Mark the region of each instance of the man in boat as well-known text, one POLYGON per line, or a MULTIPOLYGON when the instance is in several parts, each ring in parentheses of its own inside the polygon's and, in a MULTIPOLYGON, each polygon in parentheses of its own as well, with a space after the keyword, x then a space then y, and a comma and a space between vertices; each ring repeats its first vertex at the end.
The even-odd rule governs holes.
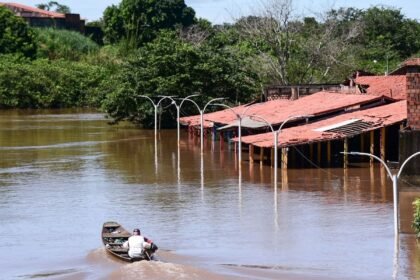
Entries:
POLYGON ((137 228, 133 230, 133 234, 123 245, 123 247, 128 248, 129 248, 128 255, 132 258, 140 258, 145 256, 143 254, 145 249, 150 249, 151 247, 151 241, 141 235, 140 229, 137 228))

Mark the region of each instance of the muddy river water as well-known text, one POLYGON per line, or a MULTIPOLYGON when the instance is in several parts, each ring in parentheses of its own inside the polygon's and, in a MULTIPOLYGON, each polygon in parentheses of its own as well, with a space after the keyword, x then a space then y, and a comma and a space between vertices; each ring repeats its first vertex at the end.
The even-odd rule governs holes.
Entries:
POLYGON ((101 114, 93 112, 67 111, 24 112, 20 111, 1 111, 0 119, 0 279, 138 279, 143 276, 152 279, 416 279, 420 279, 420 254, 413 235, 401 234, 395 244, 393 225, 392 184, 382 173, 380 168, 354 167, 346 171, 342 169, 292 169, 284 173, 279 172, 279 184, 275 189, 272 182, 273 171, 270 166, 251 165, 246 160, 239 166, 233 149, 226 145, 221 149, 218 143, 206 142, 203 157, 200 152, 200 143, 182 130, 178 153, 176 130, 161 130, 155 142, 154 130, 141 130, 126 124, 111 127, 101 114), (100 236, 101 226, 106 221, 117 221, 130 230, 136 226, 159 246, 158 256, 161 262, 122 263, 107 255, 102 247, 100 236))

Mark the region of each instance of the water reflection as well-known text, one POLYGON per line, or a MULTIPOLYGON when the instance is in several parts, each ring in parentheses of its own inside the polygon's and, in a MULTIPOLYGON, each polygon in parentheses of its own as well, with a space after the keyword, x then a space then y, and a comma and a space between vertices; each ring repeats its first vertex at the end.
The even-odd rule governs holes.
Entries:
POLYGON ((162 130, 155 139, 153 131, 136 129, 127 125, 111 127, 95 114, 75 114, 52 117, 48 115, 3 114, 0 123, 0 145, 2 156, 0 160, 0 217, 2 221, 0 250, 8 256, 4 263, 6 280, 18 275, 32 275, 51 267, 51 271, 61 271, 63 263, 82 263, 82 267, 90 264, 82 262, 89 251, 102 247, 98 235, 102 221, 110 219, 120 221, 128 228, 139 226, 164 248, 190 258, 190 263, 215 271, 232 269, 219 266, 224 263, 239 267, 274 267, 284 273, 299 273, 313 278, 352 279, 388 279, 393 275, 399 279, 414 279, 419 271, 419 255, 414 240, 402 236, 401 247, 393 247, 392 189, 390 180, 375 179, 381 176, 380 168, 325 169, 287 170, 281 171, 281 181, 273 183, 273 167, 255 165, 248 162, 238 163, 234 151, 222 148, 216 142, 206 146, 205 154, 201 155, 199 141, 182 131, 180 143, 174 142, 176 131, 162 130), (32 240, 14 240, 23 230, 35 233, 32 240), (23 258, 25 267, 19 266, 23 258))

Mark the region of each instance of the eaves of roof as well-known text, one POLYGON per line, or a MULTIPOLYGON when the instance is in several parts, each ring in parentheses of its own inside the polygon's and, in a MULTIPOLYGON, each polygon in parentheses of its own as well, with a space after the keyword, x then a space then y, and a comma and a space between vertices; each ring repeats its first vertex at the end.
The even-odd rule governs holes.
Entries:
MULTIPOLYGON (((373 108, 344 114, 334 117, 305 125, 283 129, 279 135, 279 147, 283 147, 299 145, 316 142, 328 141, 332 140, 345 138, 401 122, 407 119, 407 108, 406 101, 401 101, 373 108)), ((241 137, 242 143, 254 145, 260 147, 273 147, 273 132, 265 133, 241 137)), ((234 138, 233 141, 238 141, 238 138, 234 138)))
MULTIPOLYGON (((303 115, 320 116, 334 112, 356 109, 362 105, 372 103, 381 99, 384 97, 364 94, 348 94, 323 91, 303 97, 293 101, 281 99, 255 104, 249 106, 245 105, 208 114, 204 114, 204 127, 211 127, 215 123, 222 125, 227 125, 231 124, 237 120, 236 114, 244 116, 250 116, 254 115, 265 120, 273 126, 278 125, 285 121, 289 117, 295 115, 303 115)), ((180 120, 183 125, 195 126, 200 125, 200 115, 180 118, 180 120)))

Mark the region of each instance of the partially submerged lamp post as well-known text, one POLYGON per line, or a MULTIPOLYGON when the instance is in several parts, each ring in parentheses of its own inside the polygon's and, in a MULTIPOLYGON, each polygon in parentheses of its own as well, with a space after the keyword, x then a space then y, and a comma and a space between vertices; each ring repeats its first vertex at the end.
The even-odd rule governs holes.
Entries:
POLYGON ((200 94, 193 94, 181 99, 179 106, 176 102, 172 97, 166 97, 171 100, 172 100, 171 104, 172 104, 176 107, 177 113, 177 173, 178 185, 180 185, 180 111, 181 107, 186 99, 188 99, 192 97, 198 96, 200 94))
POLYGON ((235 112, 235 110, 231 107, 225 104, 221 104, 220 103, 216 104, 213 105, 217 106, 221 106, 231 110, 236 117, 238 121, 238 161, 240 165, 242 161, 242 143, 241 138, 242 122, 243 118, 244 120, 245 114, 251 106, 247 107, 243 112, 239 114, 240 113, 235 112))
POLYGON ((148 96, 144 95, 138 95, 138 97, 140 97, 148 99, 153 104, 154 108, 154 122, 155 138, 157 134, 157 112, 158 108, 163 100, 169 98, 171 98, 171 96, 159 96, 161 97, 157 103, 154 102, 153 99, 148 96))
POLYGON ((183 106, 184 101, 190 98, 195 97, 200 95, 198 94, 192 94, 194 95, 190 95, 184 98, 179 99, 182 100, 178 106, 176 102, 172 97, 166 97, 172 101, 171 105, 172 104, 176 107, 177 113, 177 137, 178 145, 179 147, 180 139, 180 111, 182 104, 183 106))
POLYGON ((399 228, 398 209, 398 202, 397 198, 398 194, 398 188, 397 181, 399 178, 403 169, 409 160, 420 154, 420 152, 417 152, 412 155, 405 160, 401 166, 397 174, 392 174, 392 173, 386 163, 380 158, 374 155, 369 153, 357 152, 340 152, 343 154, 353 155, 368 156, 373 158, 379 161, 385 168, 387 172, 393 183, 393 195, 394 223, 394 232, 395 236, 398 236, 399 232, 399 228))
POLYGON ((312 117, 314 115, 299 115, 291 116, 287 118, 282 123, 278 129, 279 130, 274 129, 271 123, 270 123, 262 117, 254 114, 249 116, 252 118, 253 117, 263 120, 266 124, 268 124, 273 133, 274 143, 274 176, 275 186, 277 186, 277 176, 278 162, 277 164, 278 158, 278 138, 281 131, 283 127, 288 121, 292 120, 312 117))
POLYGON ((200 125, 201 123, 200 135, 201 153, 203 153, 203 146, 204 130, 203 125, 204 127, 204 113, 207 107, 213 102, 223 100, 226 98, 216 98, 212 99, 206 103, 203 109, 201 110, 199 105, 194 101, 188 98, 184 98, 184 101, 189 101, 193 103, 196 106, 200 113, 200 125))
POLYGON ((154 108, 154 127, 155 153, 155 174, 157 175, 158 166, 157 153, 157 112, 158 108, 163 100, 169 98, 171 98, 171 96, 158 96, 161 97, 157 103, 154 102, 153 99, 148 96, 144 95, 138 95, 138 97, 140 97, 148 99, 153 104, 154 108))

